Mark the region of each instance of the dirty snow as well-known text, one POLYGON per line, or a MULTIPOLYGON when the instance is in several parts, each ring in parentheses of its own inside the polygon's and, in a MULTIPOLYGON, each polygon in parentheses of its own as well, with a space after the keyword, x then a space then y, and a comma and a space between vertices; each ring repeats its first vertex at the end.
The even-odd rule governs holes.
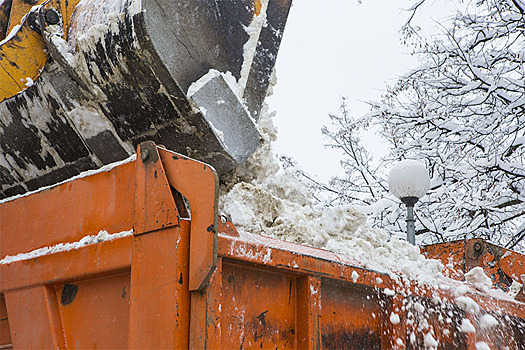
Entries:
POLYGON ((492 281, 489 277, 485 275, 484 270, 480 267, 475 267, 465 274, 466 282, 474 285, 477 289, 487 293, 491 289, 492 285, 492 281))
POLYGON ((120 233, 110 234, 106 230, 101 230, 97 235, 92 235, 86 236, 76 242, 68 243, 60 243, 52 246, 40 248, 27 253, 22 253, 12 256, 7 256, 0 260, 0 264, 9 264, 18 261, 32 259, 54 253, 68 251, 78 249, 84 246, 132 235, 133 230, 118 232, 120 233))
POLYGON ((367 222, 366 214, 351 205, 328 207, 317 206, 309 194, 308 189, 293 176, 290 170, 285 169, 280 165, 272 145, 276 138, 276 130, 272 121, 272 116, 264 105, 258 126, 264 141, 262 146, 245 162, 235 172, 231 181, 221 187, 220 212, 230 217, 238 230, 267 236, 332 251, 343 255, 359 264, 379 271, 399 274, 422 283, 436 284, 446 279, 441 272, 443 267, 440 261, 427 259, 421 254, 419 248, 409 244, 403 239, 396 236, 391 236, 385 231, 373 228, 367 222))

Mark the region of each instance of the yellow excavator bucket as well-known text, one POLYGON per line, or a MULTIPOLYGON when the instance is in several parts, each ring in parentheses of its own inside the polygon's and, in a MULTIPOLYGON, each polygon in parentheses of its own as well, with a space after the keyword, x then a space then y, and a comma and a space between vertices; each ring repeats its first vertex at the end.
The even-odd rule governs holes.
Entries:
POLYGON ((256 123, 270 83, 291 0, 83 0, 79 1, 55 0, 0 0, 0 199, 59 182, 83 171, 127 158, 141 142, 150 140, 176 151, 213 165, 219 173, 227 172, 248 157, 261 144, 256 123))

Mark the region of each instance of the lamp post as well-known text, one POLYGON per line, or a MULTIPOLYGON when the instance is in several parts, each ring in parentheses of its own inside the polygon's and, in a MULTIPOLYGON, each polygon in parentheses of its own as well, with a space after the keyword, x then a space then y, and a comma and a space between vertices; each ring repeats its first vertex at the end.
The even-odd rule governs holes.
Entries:
POLYGON ((405 160, 396 164, 391 170, 388 181, 390 191, 406 205, 407 209, 407 239, 410 244, 415 245, 415 229, 414 206, 421 197, 426 194, 429 188, 430 181, 427 169, 425 167, 422 163, 414 160, 405 160))

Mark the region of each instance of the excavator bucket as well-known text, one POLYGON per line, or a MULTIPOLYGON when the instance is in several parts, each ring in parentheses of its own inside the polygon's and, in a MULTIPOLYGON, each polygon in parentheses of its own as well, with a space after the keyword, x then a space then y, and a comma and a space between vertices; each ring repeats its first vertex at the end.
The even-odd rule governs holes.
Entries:
POLYGON ((127 158, 141 142, 150 140, 183 154, 211 164, 219 174, 229 171, 247 158, 261 144, 256 122, 268 90, 291 0, 187 0, 183 1, 151 0, 44 0, 0 0, 0 199, 59 182, 84 171, 127 158))

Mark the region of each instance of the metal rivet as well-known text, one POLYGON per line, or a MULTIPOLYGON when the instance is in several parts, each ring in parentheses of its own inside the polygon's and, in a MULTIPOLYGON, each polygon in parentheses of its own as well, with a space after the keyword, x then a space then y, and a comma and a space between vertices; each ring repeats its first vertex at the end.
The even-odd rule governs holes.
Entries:
POLYGON ((141 151, 141 157, 142 161, 146 161, 148 159, 150 154, 149 150, 145 149, 144 149, 142 150, 141 151))
POLYGON ((60 18, 57 12, 53 9, 50 9, 45 12, 45 16, 46 22, 50 25, 55 25, 59 23, 60 19, 60 18))

